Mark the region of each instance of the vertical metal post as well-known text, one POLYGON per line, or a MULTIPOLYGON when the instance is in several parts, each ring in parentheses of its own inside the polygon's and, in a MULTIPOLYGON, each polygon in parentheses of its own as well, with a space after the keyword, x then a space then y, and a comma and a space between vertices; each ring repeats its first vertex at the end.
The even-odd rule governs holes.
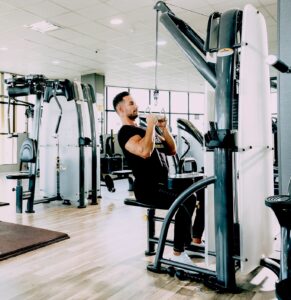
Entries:
POLYGON ((289 229, 285 227, 281 227, 281 247, 280 266, 280 280, 284 280, 284 279, 288 278, 288 274, 289 270, 288 262, 289 248, 291 240, 290 237, 290 229, 289 229))
POLYGON ((84 185, 85 181, 85 151, 84 146, 85 148, 84 141, 84 135, 83 124, 82 113, 80 105, 76 102, 75 102, 77 114, 78 121, 79 139, 79 203, 78 208, 84 208, 86 207, 85 200, 85 189, 84 185))
POLYGON ((41 84, 38 84, 36 88, 36 99, 34 109, 33 130, 33 132, 31 138, 35 141, 36 145, 35 155, 36 157, 36 162, 31 164, 31 168, 30 172, 34 175, 29 179, 29 191, 31 192, 30 196, 27 201, 27 207, 26 212, 29 213, 34 213, 34 208, 33 210, 34 203, 36 182, 36 178, 38 165, 38 157, 39 139, 39 135, 41 119, 41 115, 43 96, 43 88, 41 84))
MULTIPOLYGON (((235 276, 235 272, 233 256, 233 230, 234 226, 233 215, 233 210, 232 155, 232 149, 225 147, 220 147, 215 149, 214 154, 214 166, 217 179, 214 190, 215 196, 215 227, 216 249, 216 265, 217 279, 228 289, 232 289, 236 287, 235 276)), ((236 31, 236 26, 238 10, 230 10, 221 15, 219 36, 217 62, 216 66, 217 82, 215 94, 216 114, 219 141, 223 141, 225 137, 231 130, 232 110, 232 101, 234 93, 233 75, 234 65, 234 52, 232 48, 235 43, 236 31), (227 53, 224 52, 227 48, 227 53)))
POLYGON ((23 193, 22 180, 20 179, 17 180, 17 185, 15 191, 16 189, 16 212, 18 213, 22 213, 23 203, 22 205, 23 201, 23 193))
POLYGON ((97 205, 97 153, 97 147, 96 134, 95 117, 93 107, 93 101, 92 97, 95 96, 91 94, 90 86, 88 84, 86 88, 87 88, 88 97, 87 101, 90 119, 91 140, 92 154, 91 179, 92 185, 92 195, 91 204, 93 205, 97 205))
POLYGON ((147 249, 145 252, 145 255, 151 255, 155 254, 155 243, 149 240, 152 239, 155 235, 155 219, 154 221, 155 213, 155 209, 150 208, 150 209, 147 210, 147 249))

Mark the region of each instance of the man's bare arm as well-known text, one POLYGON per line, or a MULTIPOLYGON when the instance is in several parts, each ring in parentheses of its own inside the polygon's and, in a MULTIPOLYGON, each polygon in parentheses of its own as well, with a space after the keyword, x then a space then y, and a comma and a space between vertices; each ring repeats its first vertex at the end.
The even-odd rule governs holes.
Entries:
POLYGON ((155 138, 155 132, 154 128, 157 122, 157 117, 154 115, 148 115, 147 118, 147 127, 145 135, 143 138, 141 136, 137 135, 134 136, 129 139, 125 145, 125 149, 131 153, 138 156, 144 158, 146 158, 150 157, 154 149, 155 145, 154 136, 155 138))

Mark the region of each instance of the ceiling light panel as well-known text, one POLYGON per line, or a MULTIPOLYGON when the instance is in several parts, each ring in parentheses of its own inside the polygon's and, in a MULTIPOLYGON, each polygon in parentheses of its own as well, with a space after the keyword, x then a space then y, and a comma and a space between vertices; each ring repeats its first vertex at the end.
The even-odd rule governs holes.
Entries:
MULTIPOLYGON (((156 62, 154 61, 144 61, 146 62, 135 63, 135 65, 141 68, 149 68, 154 67, 156 66, 156 62)), ((157 62, 157 66, 159 66, 162 64, 158 63, 157 62)))
POLYGON ((56 30, 61 28, 58 26, 53 24, 46 21, 42 21, 40 22, 34 23, 29 25, 25 25, 25 27, 30 29, 36 31, 43 33, 56 30))

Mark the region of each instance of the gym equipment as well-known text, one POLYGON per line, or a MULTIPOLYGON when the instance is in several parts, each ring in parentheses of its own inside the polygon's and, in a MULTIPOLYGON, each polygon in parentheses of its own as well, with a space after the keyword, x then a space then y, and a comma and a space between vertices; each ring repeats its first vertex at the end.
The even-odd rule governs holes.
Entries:
MULTIPOLYGON (((20 161, 29 163, 29 171, 25 173, 14 174, 5 176, 8 179, 17 179, 16 196, 16 211, 20 213, 22 212, 22 203, 24 199, 27 199, 27 206, 26 213, 34 213, 33 204, 46 202, 47 200, 34 201, 35 193, 35 185, 37 173, 37 168, 36 164, 37 160, 39 143, 38 144, 41 116, 42 102, 43 102, 47 80, 43 75, 27 75, 29 76, 17 77, 5 80, 5 82, 8 86, 8 95, 13 98, 19 96, 36 95, 34 110, 33 127, 33 131, 28 139, 25 140, 21 148, 20 155, 20 161), (28 192, 23 192, 22 181, 24 179, 29 179, 28 192)), ((57 83, 59 84, 59 93, 65 95, 69 98, 71 94, 65 81, 57 83)))
MULTIPOLYGON (((284 300, 291 299, 290 287, 291 281, 291 235, 290 237, 291 224, 290 220, 291 214, 291 195, 278 195, 276 196, 268 197, 265 201, 266 206, 270 207, 274 212, 276 216, 281 227, 281 245, 280 262, 280 266, 276 265, 276 261, 270 262, 270 260, 264 261, 261 263, 267 267, 268 267, 278 275, 280 280, 276 285, 276 294, 278 298, 284 300)), ((289 191, 290 189, 290 183, 289 185, 289 191)))
POLYGON ((274 164, 273 162, 274 168, 274 195, 278 195, 279 193, 279 183, 278 164, 278 122, 277 117, 272 117, 272 129, 274 144, 274 164))
MULTIPOLYGON (((164 218, 156 216, 156 210, 165 210, 165 208, 162 208, 157 205, 156 206, 143 203, 139 202, 134 198, 127 198, 124 200, 124 204, 127 205, 140 207, 147 208, 147 212, 146 216, 147 222, 147 249, 145 252, 145 256, 150 256, 156 254, 155 245, 159 243, 159 239, 156 235, 155 226, 155 222, 163 222, 164 218)), ((178 191, 179 190, 184 190, 192 184, 201 180, 204 176, 204 174, 199 173, 174 174, 169 175, 168 180, 168 188, 178 191)), ((197 246, 199 247, 192 246, 191 248, 189 245, 188 249, 194 252, 198 252, 200 253, 204 250, 203 247, 197 246)), ((201 198, 204 197, 204 191, 201 193, 197 194, 197 200, 205 200, 201 198)), ((173 246, 173 241, 167 240, 164 242, 168 245, 173 246)), ((175 223, 171 218, 170 223, 175 223)))
POLYGON ((29 171, 25 173, 14 174, 5 176, 8 179, 13 179, 17 180, 17 184, 16 188, 13 188, 13 191, 16 191, 16 213, 22 213, 23 205, 23 200, 28 198, 27 208, 27 212, 34 212, 32 206, 33 208, 33 200, 35 184, 35 173, 36 155, 36 148, 37 150, 36 142, 30 138, 26 138, 23 143, 21 147, 19 157, 20 155, 20 165, 24 162, 30 164, 29 171), (28 191, 23 192, 22 179, 29 179, 28 191))
MULTIPOLYGON (((206 136, 206 145, 214 156, 214 176, 199 181, 188 188, 178 197, 169 210, 163 224, 156 256, 154 263, 148 266, 148 270, 159 273, 164 272, 163 264, 181 268, 191 272, 187 275, 195 280, 200 280, 216 289, 233 291, 237 289, 235 274, 238 268, 243 272, 247 273, 260 265, 261 255, 268 255, 271 250, 272 240, 270 224, 270 216, 262 200, 272 193, 272 165, 271 116, 269 108, 269 72, 264 60, 267 53, 267 38, 265 21, 262 15, 250 5, 246 5, 243 11, 234 9, 221 13, 213 13, 208 20, 207 38, 205 43, 185 22, 175 16, 163 1, 158 1, 154 8, 161 12, 160 20, 176 41, 199 72, 215 90, 215 120, 210 131, 206 136), (214 182, 214 217, 216 265, 215 271, 206 267, 190 266, 167 260, 162 257, 167 233, 170 221, 178 208, 192 192, 205 188, 214 182), (210 64, 201 56, 205 54, 215 53, 216 59, 214 63, 210 64), (252 77, 248 72, 252 68, 252 77), (258 239, 261 243, 254 243, 258 239), (199 52, 194 47, 198 48, 199 52)), ((212 200, 209 192, 207 202, 212 200)), ((205 255, 208 253, 207 239, 205 255)), ((213 220, 213 216, 207 216, 213 220)))
POLYGON ((96 121, 97 114, 96 103, 95 93, 92 85, 88 84, 82 84, 83 93, 85 98, 87 101, 90 122, 91 136, 91 143, 92 151, 91 155, 92 159, 91 170, 91 176, 92 180, 91 185, 91 195, 88 197, 92 199, 91 204, 97 205, 97 198, 101 198, 100 177, 96 175, 100 173, 100 146, 97 142, 98 130, 98 125, 96 121))
POLYGON ((78 208, 82 208, 86 207, 87 198, 91 198, 91 204, 97 204, 97 174, 98 170, 97 165, 97 151, 95 121, 94 114, 92 93, 89 86, 83 85, 76 81, 71 83, 71 86, 74 98, 69 101, 64 97, 58 96, 58 102, 50 100, 53 99, 53 89, 47 92, 51 95, 44 104, 41 141, 41 154, 50 159, 40 160, 44 176, 41 176, 41 189, 47 199, 54 196, 57 188, 54 183, 55 170, 54 166, 50 162, 58 156, 61 163, 59 175, 60 194, 62 198, 67 199, 71 201, 78 202, 78 208), (54 121, 58 124, 59 156, 56 152, 57 150, 54 135, 51 125, 54 121), (62 123, 57 119, 59 108, 62 107, 62 123))
POLYGON ((127 179, 129 184, 129 191, 133 191, 133 181, 132 170, 129 170, 123 155, 119 153, 115 153, 115 149, 118 144, 119 143, 115 144, 116 137, 113 133, 112 129, 110 135, 105 138, 105 155, 101 159, 101 180, 104 181, 107 188, 109 192, 115 192, 116 190, 114 184, 114 180, 127 179))
POLYGON ((62 166, 60 156, 60 148, 59 129, 61 124, 63 112, 62 107, 56 94, 58 82, 53 82, 51 86, 47 87, 45 99, 42 110, 43 115, 41 125, 39 143, 39 153, 40 161, 39 163, 41 172, 40 181, 40 191, 42 191, 44 197, 48 202, 56 200, 61 201, 65 205, 69 205, 71 204, 70 200, 63 198, 61 194, 60 178, 62 166), (51 99, 53 99, 56 105, 52 105, 51 99), (53 114, 50 114, 49 108, 53 110, 53 114), (50 162, 55 160, 55 165, 50 162), (51 126, 55 122, 55 127, 51 126))
MULTIPOLYGON (((22 200, 28 199, 26 212, 32 213, 34 204, 49 202, 53 200, 69 199, 64 203, 74 200, 79 202, 79 208, 86 207, 85 198, 85 194, 89 194, 89 189, 91 189, 91 194, 92 204, 96 204, 97 192, 96 172, 98 172, 97 163, 98 157, 96 147, 96 138, 93 138, 95 142, 91 152, 84 147, 91 145, 91 138, 84 136, 83 130, 85 125, 86 133, 91 135, 91 131, 95 126, 95 121, 92 115, 94 111, 93 107, 86 107, 84 101, 83 90, 81 84, 77 82, 73 83, 68 80, 49 80, 42 75, 31 75, 29 76, 19 77, 6 80, 9 96, 13 97, 22 96, 26 96, 32 94, 36 94, 36 101, 34 109, 33 130, 30 143, 37 146, 24 149, 27 151, 21 151, 21 162, 29 162, 29 173, 25 174, 16 174, 7 176, 8 179, 18 179, 16 200, 18 212, 22 212, 22 200), (36 160, 40 148, 39 159, 41 167, 40 182, 41 189, 44 194, 44 199, 34 200, 36 173, 37 169, 36 160), (29 189, 28 193, 22 191, 21 179, 29 179, 29 189), (40 126, 42 104, 43 106, 43 113, 42 126, 40 126), (60 165, 66 165, 66 170, 64 173, 60 165), (83 114, 88 122, 85 124, 83 120, 83 114), (56 159, 56 166, 50 162, 56 159), (52 123, 56 123, 55 127, 50 126, 52 123), (40 129, 42 132, 39 140, 39 135, 40 129), (87 177, 85 175, 85 166, 86 170, 87 177), (92 174, 92 180, 89 179, 92 174), (45 161, 42 157, 46 157, 45 161)), ((87 91, 87 101, 93 106, 94 93, 88 85, 83 88, 87 91)))
MULTIPOLYGON (((9 138, 15 137, 19 137, 17 131, 16 133, 14 127, 12 133, 11 130, 11 120, 13 125, 14 124, 15 112, 13 108, 12 113, 12 118, 11 115, 11 106, 15 107, 16 106, 22 106, 26 107, 25 115, 27 119, 33 116, 33 112, 34 104, 17 99, 14 98, 9 96, 4 95, 0 95, 0 99, 1 98, 7 99, 7 101, 0 101, 0 104, 3 104, 7 105, 7 132, 1 132, 0 134, 3 135, 8 135, 9 138)), ((26 132, 28 132, 28 128, 26 128, 26 132)))
MULTIPOLYGON (((187 148, 183 155, 180 158, 180 166, 191 163, 193 171, 204 172, 204 153, 203 149, 204 145, 204 139, 202 133, 195 127, 193 123, 188 120, 181 118, 177 119, 178 129, 178 140, 183 139, 187 146, 187 148), (191 143, 182 135, 181 130, 185 134, 190 135, 191 139, 191 143), (186 158, 186 156, 191 147, 191 156, 186 158), (194 168, 194 164, 196 165, 194 168)), ((183 174, 183 169, 179 171, 183 174)), ((185 166, 184 171, 185 173, 185 166)))

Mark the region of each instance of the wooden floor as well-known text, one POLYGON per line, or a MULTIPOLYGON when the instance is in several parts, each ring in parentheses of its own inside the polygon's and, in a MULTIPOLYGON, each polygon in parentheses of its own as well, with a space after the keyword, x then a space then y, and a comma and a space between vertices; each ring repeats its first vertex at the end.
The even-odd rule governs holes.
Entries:
POLYGON ((128 299, 195 299, 199 300, 218 299, 246 299, 261 300, 275 299, 274 284, 276 277, 268 269, 260 269, 244 278, 240 277, 238 281, 243 290, 240 294, 218 294, 200 284, 187 281, 180 281, 167 275, 154 274, 146 270, 146 266, 153 257, 147 258, 144 255, 146 236, 146 222, 144 218, 145 210, 141 208, 127 206, 123 205, 123 199, 129 195, 127 181, 120 180, 116 182, 116 193, 110 193, 102 187, 102 198, 97 206, 90 205, 83 209, 79 209, 73 206, 64 206, 58 202, 36 205, 36 214, 15 214, 15 195, 11 190, 14 181, 6 181, 2 175, 0 179, 0 201, 11 202, 9 206, 0 207, 0 220, 65 232, 70 235, 70 239, 0 262, 0 300, 24 300, 28 299, 39 300, 65 300, 74 299, 78 300, 109 299, 123 300, 128 299))

